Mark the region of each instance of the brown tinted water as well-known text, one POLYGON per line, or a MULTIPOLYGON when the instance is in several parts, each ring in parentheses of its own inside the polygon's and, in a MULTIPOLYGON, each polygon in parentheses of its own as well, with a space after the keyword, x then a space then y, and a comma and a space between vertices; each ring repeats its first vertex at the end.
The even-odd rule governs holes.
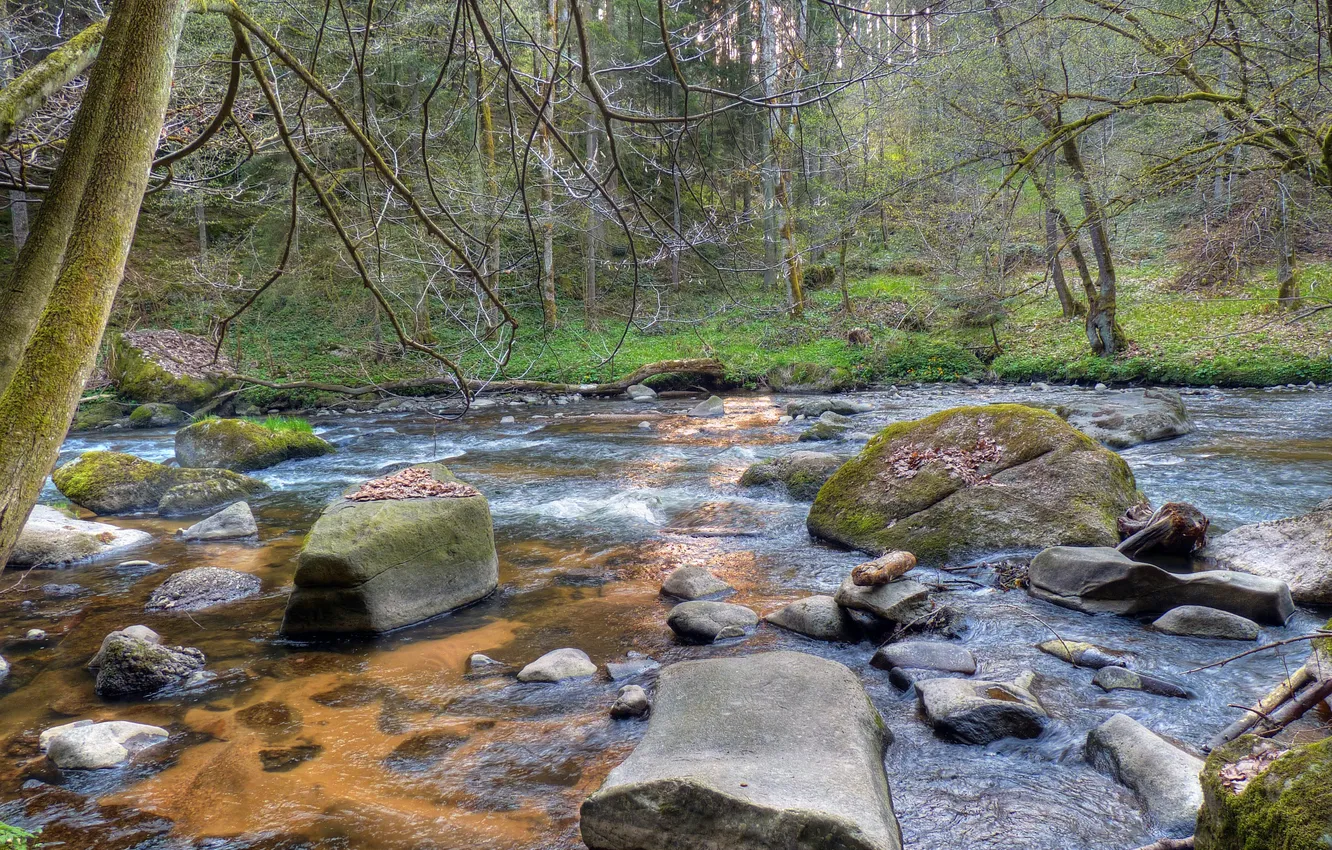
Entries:
MULTIPOLYGON (((824 645, 762 625, 750 640, 690 648, 672 641, 658 589, 662 575, 683 564, 706 565, 738 589, 734 600, 764 613, 810 592, 831 592, 859 558, 811 542, 803 529, 806 507, 772 491, 741 491, 735 483, 749 462, 789 449, 801 427, 777 425, 782 397, 731 397, 724 421, 678 417, 691 402, 673 400, 646 407, 618 401, 504 410, 519 420, 504 426, 495 410, 442 426, 416 414, 325 417, 314 423, 341 450, 328 458, 288 463, 260 473, 275 493, 253 503, 262 530, 259 543, 183 544, 170 537, 184 522, 136 516, 111 521, 153 532, 156 542, 131 554, 156 566, 128 568, 106 563, 29 575, 17 591, 0 596, 0 631, 14 672, 0 688, 0 734, 6 742, 0 820, 42 827, 44 840, 66 848, 578 848, 577 807, 640 738, 645 724, 608 718, 617 687, 604 677, 562 685, 519 684, 509 675, 469 678, 467 656, 482 651, 515 669, 553 648, 581 647, 600 665, 642 653, 662 662, 790 647, 835 659, 856 670, 897 738, 884 757, 908 846, 919 848, 1123 848, 1145 843, 1156 834, 1132 795, 1082 762, 1085 732, 1118 710, 1195 747, 1235 716, 1225 704, 1248 701, 1268 688, 1297 656, 1264 655, 1186 679, 1200 698, 1187 704, 1133 692, 1102 693, 1079 671, 1033 649, 1049 632, 1136 651, 1146 671, 1182 679, 1184 670, 1232 653, 1226 642, 1169 638, 1130 620, 1080 615, 995 589, 988 569, 968 575, 977 583, 947 583, 954 575, 923 571, 968 618, 962 641, 979 656, 983 677, 1003 681, 1028 668, 1040 673, 1035 690, 1056 720, 1041 738, 973 747, 941 743, 916 717, 915 702, 868 664, 874 645, 824 645), (296 644, 276 634, 302 538, 324 503, 343 488, 399 463, 439 458, 490 497, 500 550, 501 590, 471 608, 374 640, 296 644), (86 664, 107 632, 135 623, 152 626, 168 643, 199 647, 208 655, 210 680, 151 700, 111 704, 96 697, 86 664), (28 768, 40 730, 78 718, 135 720, 166 726, 173 737, 123 769, 53 776, 28 768), (261 596, 191 615, 144 612, 149 593, 174 571, 209 564, 260 575, 261 596), (46 628, 50 639, 30 646, 20 639, 29 628, 46 628)), ((1325 392, 1251 392, 1190 395, 1198 434, 1125 452, 1151 498, 1193 500, 1223 527, 1304 511, 1332 491, 1332 398, 1325 392)), ((865 431, 957 404, 1016 399, 1052 402, 1078 391, 934 387, 863 395, 876 409, 858 419, 865 431)), ((161 461, 172 455, 170 432, 125 432, 71 438, 65 458, 91 448, 116 448, 161 461)), ((1318 612, 1302 612, 1287 629, 1266 629, 1265 638, 1294 634, 1320 620, 1318 612)), ((819 447, 850 453, 857 442, 819 447)))

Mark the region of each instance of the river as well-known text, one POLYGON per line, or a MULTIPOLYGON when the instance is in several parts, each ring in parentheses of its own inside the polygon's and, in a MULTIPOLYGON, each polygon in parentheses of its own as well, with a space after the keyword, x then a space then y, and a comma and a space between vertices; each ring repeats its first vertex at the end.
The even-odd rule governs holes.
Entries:
MULTIPOLYGON (((1041 674, 1034 689, 1055 720, 1040 738, 974 747, 940 742, 917 717, 916 704, 868 663, 875 647, 823 644, 764 625, 748 641, 708 647, 678 646, 664 623, 670 604, 657 595, 662 576, 682 564, 705 565, 738 589, 734 600, 764 613, 811 592, 830 593, 861 557, 812 542, 803 528, 807 506, 768 489, 742 491, 735 483, 749 463, 790 449, 804 423, 778 425, 786 396, 729 396, 724 420, 687 419, 688 398, 645 405, 613 400, 491 410, 440 423, 420 413, 338 414, 311 420, 340 451, 325 458, 287 463, 257 473, 275 492, 252 503, 261 529, 258 543, 184 544, 170 534, 187 523, 144 516, 112 520, 157 534, 156 542, 131 554, 156 566, 123 567, 111 562, 31 574, 19 591, 0 596, 0 622, 13 672, 0 689, 0 734, 7 743, 0 820, 45 830, 43 838, 65 848, 298 848, 527 850, 578 847, 578 807, 641 737, 646 724, 607 717, 617 686, 602 677, 563 685, 523 685, 508 677, 468 678, 465 659, 478 651, 517 667, 557 647, 581 647, 600 665, 640 652, 662 662, 787 648, 839 660, 857 673, 896 737, 884 758, 906 846, 918 850, 1126 850, 1158 837, 1132 794, 1082 761, 1086 732, 1115 712, 1126 712, 1156 731, 1197 747, 1238 714, 1226 704, 1251 702, 1303 659, 1303 644, 1189 676, 1182 671, 1238 652, 1235 643, 1158 635, 1131 619, 1082 615, 997 589, 987 568, 960 576, 920 569, 926 580, 950 583, 944 598, 967 614, 962 643, 977 655, 984 677, 1007 679, 1027 668, 1041 674), (500 556, 500 591, 474 607, 377 639, 303 645, 276 634, 301 542, 322 506, 344 488, 402 463, 440 459, 490 498, 500 556), (86 664, 107 632, 136 623, 150 625, 169 643, 201 648, 215 679, 145 703, 106 703, 96 697, 86 664), (67 774, 61 785, 15 775, 13 765, 32 753, 38 731, 81 717, 136 720, 169 727, 173 737, 124 769, 67 774), (1189 703, 1130 691, 1102 692, 1079 670, 1033 649, 1053 628, 1063 636, 1134 651, 1143 670, 1184 682, 1199 695, 1189 703), (192 615, 143 612, 147 595, 175 570, 211 564, 260 575, 263 595, 192 615), (42 645, 21 641, 31 627, 51 632, 42 645)), ((1332 493, 1332 391, 1302 390, 1197 391, 1184 397, 1199 429, 1187 437, 1123 451, 1151 501, 1189 500, 1211 516, 1214 530, 1301 513, 1332 493)), ((865 431, 956 405, 1016 400, 1051 404, 1091 390, 948 386, 856 393, 875 408, 855 421, 865 431)), ((164 462, 174 454, 170 430, 74 435, 64 446, 62 462, 90 449, 113 449, 164 462)), ((1285 629, 1265 628, 1264 641, 1299 634, 1327 618, 1303 608, 1285 629)), ((851 444, 813 446, 849 453, 851 444)))

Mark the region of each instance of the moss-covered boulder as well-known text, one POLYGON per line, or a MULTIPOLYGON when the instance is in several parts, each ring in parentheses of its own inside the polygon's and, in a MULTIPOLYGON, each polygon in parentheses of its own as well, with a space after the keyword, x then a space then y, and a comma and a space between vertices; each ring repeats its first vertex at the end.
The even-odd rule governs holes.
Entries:
POLYGON ((855 380, 849 370, 841 367, 806 362, 806 363, 781 364, 771 367, 765 374, 764 379, 769 388, 776 392, 813 393, 837 392, 854 387, 855 380))
POLYGON ((860 454, 843 465, 820 489, 806 523, 813 536, 876 555, 893 550, 911 551, 926 564, 1020 550, 1035 550, 1056 545, 1113 546, 1119 541, 1116 520, 1141 497, 1127 463, 1051 413, 1015 404, 953 408, 920 420, 893 424, 874 437, 860 454))
POLYGON ((136 428, 155 428, 174 427, 189 421, 190 416, 175 405, 163 403, 154 402, 137 406, 130 414, 129 419, 130 426, 136 428))
POLYGON ((1204 804, 1198 814, 1195 844, 1196 850, 1325 850, 1332 845, 1332 738, 1283 752, 1280 744, 1248 734, 1210 754, 1202 774, 1204 804))
POLYGON ((783 485, 791 497, 804 501, 812 501, 824 483, 843 462, 843 458, 829 453, 809 451, 796 451, 777 457, 767 459, 751 465, 743 474, 739 482, 740 486, 748 487, 775 484, 783 485))
POLYGON ((483 495, 461 483, 443 464, 433 463, 403 471, 426 470, 433 481, 454 486, 452 495, 410 497, 411 490, 396 492, 390 477, 351 490, 325 508, 311 531, 302 550, 281 629, 284 634, 301 637, 328 634, 371 634, 391 631, 475 602, 491 593, 498 584, 498 563, 489 504, 483 495))
POLYGON ((82 432, 100 430, 125 421, 126 414, 132 406, 110 399, 101 400, 79 405, 70 428, 70 432, 82 432))
POLYGON ((263 482, 223 469, 182 469, 151 462, 123 452, 91 451, 57 469, 51 477, 62 494, 71 501, 98 514, 119 514, 139 512, 156 512, 166 515, 179 515, 206 511, 264 492, 269 488, 263 482))
POLYGON ((244 472, 263 469, 287 460, 316 457, 334 452, 334 447, 311 432, 308 428, 291 427, 294 423, 280 423, 275 427, 243 419, 207 419, 180 429, 175 436, 176 460, 184 468, 218 468, 244 472))
POLYGON ((122 333, 113 336, 108 364, 108 375, 120 394, 141 402, 159 402, 173 404, 187 410, 195 409, 229 387, 228 375, 235 371, 233 364, 223 355, 214 358, 214 345, 205 338, 168 329, 164 330, 142 330, 122 333))

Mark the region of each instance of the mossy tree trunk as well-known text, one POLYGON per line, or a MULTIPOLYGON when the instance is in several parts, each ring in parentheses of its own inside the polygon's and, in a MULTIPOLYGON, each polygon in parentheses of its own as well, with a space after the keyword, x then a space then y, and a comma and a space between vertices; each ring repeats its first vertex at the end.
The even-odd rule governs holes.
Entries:
MULTIPOLYGON (((86 140, 72 138, 65 159, 77 150, 91 161, 88 167, 99 179, 86 182, 51 296, 11 382, 0 397, 0 432, 7 436, 0 446, 0 564, 6 562, 46 477, 52 467, 95 359, 126 261, 168 103, 176 51, 185 15, 185 0, 121 0, 114 5, 108 30, 123 33, 124 44, 135 46, 112 61, 106 56, 96 65, 91 84, 106 89, 105 111, 99 120, 79 122, 75 132, 99 132, 96 145, 85 146, 86 140)), ((75 163, 62 163, 62 170, 77 170, 75 163)))
MULTIPOLYGON (((7 280, 0 284, 0 394, 7 387, 40 318, 57 277, 87 182, 106 116, 106 109, 115 79, 95 69, 77 116, 66 149, 43 201, 31 223, 29 234, 7 280)), ((75 52, 80 58, 101 51, 97 69, 118 64, 123 38, 124 15, 110 25, 97 25, 79 37, 92 43, 75 52)), ((40 63, 0 94, 0 115, 11 114, 6 111, 29 99, 15 91, 11 97, 16 104, 4 105, 5 97, 41 68, 40 63)), ((54 68, 65 69, 63 62, 54 68)), ((33 83, 26 88, 41 88, 33 83)), ((0 132, 5 119, 0 119, 0 132)))

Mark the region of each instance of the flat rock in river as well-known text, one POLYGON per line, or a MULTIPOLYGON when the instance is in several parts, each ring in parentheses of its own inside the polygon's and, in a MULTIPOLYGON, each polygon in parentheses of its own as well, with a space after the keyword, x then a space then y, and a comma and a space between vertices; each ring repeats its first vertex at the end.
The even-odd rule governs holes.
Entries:
POLYGON ((726 633, 730 634, 734 629, 745 633, 758 623, 758 615, 752 610, 742 605, 711 601, 691 601, 678 604, 670 612, 667 619, 668 626, 681 638, 691 642, 710 643, 726 633))
POLYGON ((164 728, 126 721, 110 721, 98 723, 84 720, 47 729, 40 736, 40 748, 60 769, 102 769, 111 768, 126 762, 134 753, 166 740, 169 733, 164 728))
POLYGON ((908 623, 929 612, 931 606, 928 587, 909 579, 900 579, 880 586, 866 587, 855 585, 849 575, 840 586, 835 596, 836 602, 845 608, 867 612, 882 620, 902 624, 908 623))
POLYGON ((180 572, 171 576, 156 589, 147 603, 146 611, 197 611, 240 600, 258 594, 261 589, 260 577, 247 573, 215 567, 199 567, 180 572))
POLYGON ((1135 562, 1110 547, 1061 547, 1046 549, 1032 560, 1029 569, 1029 594, 1064 607, 1091 613, 1112 613, 1122 615, 1161 613, 1183 605, 1200 605, 1231 612, 1255 621, 1282 626, 1294 612, 1289 587, 1280 580, 1221 570, 1182 574, 1173 573, 1153 565, 1135 562))
POLYGON ((1203 767, 1203 761, 1181 750, 1126 715, 1118 713, 1089 733, 1085 747, 1086 760, 1099 769, 1110 774, 1136 794, 1151 816, 1153 821, 1171 837, 1183 837, 1193 834, 1198 811, 1204 799, 1199 775, 1203 767))
POLYGON ((778 610, 763 616, 765 621, 777 626, 817 640, 850 642, 858 639, 861 630, 854 619, 831 596, 817 595, 798 600, 778 610))
POLYGON ((900 668, 933 670, 968 675, 974 674, 977 669, 976 657, 968 650, 959 645, 937 641, 914 640, 884 645, 877 650, 871 661, 872 666, 882 669, 900 668))
POLYGON ((842 664, 802 653, 774 652, 740 657, 678 663, 661 671, 648 731, 628 759, 612 771, 600 789, 581 808, 581 837, 591 850, 641 850, 666 847, 701 850, 900 850, 901 840, 882 760, 886 729, 856 676, 842 664))
POLYGON ((7 564, 10 568, 55 567, 120 555, 127 550, 151 541, 153 536, 145 531, 121 528, 107 524, 73 519, 50 506, 36 505, 21 530, 14 550, 7 564))
POLYGON ((242 500, 203 520, 177 532, 179 538, 190 541, 204 541, 252 538, 258 535, 258 528, 250 506, 242 500))
POLYGON ((774 483, 782 485, 792 498, 804 501, 812 501, 824 483, 844 463, 844 458, 827 452, 797 451, 752 464, 743 474, 739 482, 741 486, 748 487, 774 483))
POLYGON ((732 587, 705 568, 694 566, 684 566, 673 571, 664 579, 661 589, 661 593, 687 601, 718 597, 733 591, 732 587))
POLYGON ((573 648, 564 648, 551 651, 525 666, 518 674, 518 681, 525 682, 557 683, 565 680, 590 677, 596 674, 597 668, 588 655, 581 650, 573 648))
POLYGON ((984 744, 1006 737, 1030 739, 1039 736, 1048 718, 1047 712, 1030 690, 1035 674, 1027 670, 1011 682, 1001 682, 953 678, 940 678, 914 682, 926 720, 940 737, 957 743, 984 744))
POLYGON ((1093 682, 1107 692, 1115 690, 1136 690, 1155 695, 1183 699, 1191 699, 1194 695, 1190 690, 1169 680, 1117 666, 1107 666, 1099 669, 1093 678, 1093 682))
POLYGON ((1202 606, 1182 606, 1169 611, 1154 622, 1152 627, 1164 633, 1176 635, 1252 641, 1258 638, 1261 630, 1258 624, 1248 619, 1228 612, 1202 606))
POLYGON ((1121 449, 1144 443, 1170 439, 1188 434, 1195 430, 1179 391, 1156 387, 1084 395, 1078 400, 1064 403, 1055 408, 1057 413, 1078 429, 1111 448, 1121 449))
POLYGON ((1213 560, 1217 567, 1282 580, 1289 584, 1292 597, 1296 602, 1320 605, 1332 604, 1332 508, 1332 499, 1308 514, 1272 521, 1240 526, 1213 540, 1202 555, 1213 560))
POLYGON ((1104 647, 1085 642, 1058 638, 1053 638, 1037 645, 1038 649, 1076 666, 1092 669, 1099 669, 1109 666, 1119 666, 1131 669, 1135 664, 1133 654, 1127 651, 1104 647))

